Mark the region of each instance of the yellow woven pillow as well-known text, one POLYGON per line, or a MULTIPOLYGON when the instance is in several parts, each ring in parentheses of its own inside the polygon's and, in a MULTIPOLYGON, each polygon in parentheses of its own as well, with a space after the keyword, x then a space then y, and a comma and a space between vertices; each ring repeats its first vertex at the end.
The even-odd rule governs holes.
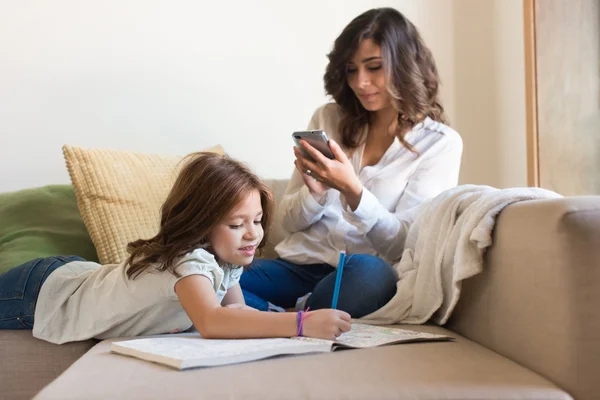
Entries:
MULTIPOLYGON (((63 151, 66 163, 74 188, 80 213, 96 249, 101 264, 119 263, 127 257, 126 247, 129 242, 139 239, 151 238, 158 232, 160 220, 160 208, 173 184, 180 167, 182 157, 142 154, 122 151, 99 149, 86 149, 65 145, 63 151)), ((224 154, 221 145, 204 150, 224 154)))

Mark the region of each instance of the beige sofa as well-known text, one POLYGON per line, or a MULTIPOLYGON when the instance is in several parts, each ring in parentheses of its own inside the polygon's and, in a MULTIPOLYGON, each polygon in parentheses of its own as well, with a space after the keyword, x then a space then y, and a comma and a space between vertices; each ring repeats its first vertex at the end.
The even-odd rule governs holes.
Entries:
MULTIPOLYGON (((510 205, 498 216, 492 249, 487 253, 484 273, 465 282, 461 300, 446 327, 422 326, 408 328, 437 332, 444 332, 456 338, 456 342, 408 344, 364 350, 351 350, 328 354, 279 358, 244 364, 179 372, 157 365, 107 353, 110 341, 98 343, 92 341, 56 346, 32 338, 29 331, 0 331, 0 399, 29 399, 37 393, 37 399, 176 399, 183 398, 304 399, 561 399, 574 398, 583 400, 600 398, 600 237, 600 196, 524 202, 510 205)), ((286 181, 269 181, 279 197, 286 181)), ((277 226, 271 241, 277 241, 283 233, 277 226)))

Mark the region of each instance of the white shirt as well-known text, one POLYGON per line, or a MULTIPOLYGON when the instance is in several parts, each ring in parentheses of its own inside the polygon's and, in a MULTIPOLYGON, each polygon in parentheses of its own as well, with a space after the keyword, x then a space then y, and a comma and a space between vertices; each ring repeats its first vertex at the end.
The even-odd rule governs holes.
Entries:
POLYGON ((97 263, 77 261, 68 263, 52 272, 42 286, 39 295, 34 316, 33 336, 57 344, 94 338, 100 339, 169 333, 187 330, 193 325, 179 301, 174 288, 176 283, 184 277, 195 274, 206 276, 212 283, 220 303, 227 291, 237 284, 243 271, 242 267, 220 267, 212 254, 203 249, 197 249, 178 260, 176 271, 181 275, 177 277, 168 271, 159 271, 151 267, 132 280, 126 276, 126 262, 101 266, 97 263))
MULTIPOLYGON (((324 263, 336 267, 341 249, 350 254, 369 254, 378 256, 390 263, 398 260, 401 255, 410 218, 406 211, 437 195, 443 191, 457 185, 462 152, 462 140, 458 133, 442 123, 427 118, 406 134, 405 138, 419 153, 414 153, 404 147, 396 138, 376 165, 361 167, 364 143, 354 150, 349 158, 359 179, 364 187, 358 207, 353 211, 341 201, 339 191, 329 189, 322 205, 311 195, 299 172, 295 170, 278 209, 284 229, 291 234, 274 248, 282 259, 299 264, 324 263)), ((341 146, 341 137, 338 127, 341 117, 338 104, 331 103, 317 108, 309 125, 309 130, 322 129, 341 146)))

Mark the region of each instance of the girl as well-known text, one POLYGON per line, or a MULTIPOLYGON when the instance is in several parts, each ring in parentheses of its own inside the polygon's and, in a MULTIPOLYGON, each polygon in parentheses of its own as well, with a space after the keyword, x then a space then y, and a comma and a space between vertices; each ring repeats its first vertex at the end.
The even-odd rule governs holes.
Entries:
POLYGON ((366 316, 386 304, 395 294, 398 277, 390 265, 401 258, 408 219, 405 211, 457 184, 462 151, 462 141, 457 133, 444 124, 444 112, 438 97, 439 79, 434 60, 414 25, 399 12, 388 7, 368 11, 354 19, 335 41, 324 77, 326 91, 336 101, 317 109, 309 125, 310 130, 321 129, 326 131, 335 160, 328 159, 304 141, 301 146, 317 161, 313 163, 294 147, 296 168, 280 206, 284 228, 291 234, 275 248, 281 258, 274 260, 258 260, 242 275, 241 284, 247 304, 265 311, 273 306, 321 309, 330 306, 335 282, 335 268, 340 250, 347 250, 338 306, 356 318, 366 316))
POLYGON ((191 155, 176 180, 162 208, 159 234, 150 239, 132 242, 128 246, 129 258, 120 264, 102 266, 76 257, 53 257, 35 260, 12 269, 0 276, 0 329, 32 329, 35 337, 57 344, 94 338, 100 339, 179 332, 194 326, 204 338, 244 338, 305 336, 333 339, 350 329, 349 314, 331 309, 306 312, 278 314, 259 312, 246 306, 238 281, 245 266, 251 263, 257 250, 266 244, 266 236, 262 226, 268 226, 273 208, 273 198, 268 188, 244 165, 228 157, 209 153, 196 153, 191 155))

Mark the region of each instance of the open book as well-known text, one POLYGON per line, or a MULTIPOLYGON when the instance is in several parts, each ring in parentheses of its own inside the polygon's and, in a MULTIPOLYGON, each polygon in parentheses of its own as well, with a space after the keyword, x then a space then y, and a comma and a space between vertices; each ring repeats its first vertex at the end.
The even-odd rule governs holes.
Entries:
POLYGON ((335 341, 331 341, 302 337, 266 339, 238 339, 224 340, 204 339, 200 337, 198 333, 146 338, 115 342, 111 343, 111 352, 135 357, 144 360, 163 364, 176 369, 216 366, 257 360, 282 355, 331 352, 341 348, 367 348, 393 344, 412 342, 453 340, 448 336, 418 332, 401 329, 381 327, 359 324, 352 324, 351 331, 344 333, 335 341))

